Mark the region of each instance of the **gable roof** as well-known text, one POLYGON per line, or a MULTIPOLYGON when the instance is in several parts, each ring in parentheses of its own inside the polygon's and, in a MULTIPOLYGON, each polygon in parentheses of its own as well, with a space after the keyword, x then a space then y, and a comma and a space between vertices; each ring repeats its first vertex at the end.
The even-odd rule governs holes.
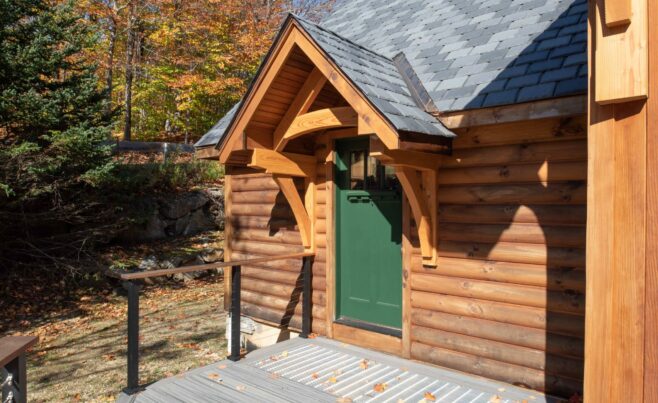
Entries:
MULTIPOLYGON (((385 2, 377 0, 342 0, 320 26, 291 16, 299 25, 396 129, 401 130, 449 137, 453 134, 428 113, 428 103, 439 111, 446 112, 526 102, 587 92, 587 0, 396 0, 385 2), (401 55, 404 63, 398 62, 401 55)), ((197 147, 217 144, 232 119, 230 112, 196 143, 197 147)))
POLYGON ((587 0, 395 0, 384 2, 377 0, 344 0, 335 6, 334 11, 322 22, 323 26, 380 54, 391 57, 402 50, 441 113, 446 112, 517 103, 587 92, 587 0))

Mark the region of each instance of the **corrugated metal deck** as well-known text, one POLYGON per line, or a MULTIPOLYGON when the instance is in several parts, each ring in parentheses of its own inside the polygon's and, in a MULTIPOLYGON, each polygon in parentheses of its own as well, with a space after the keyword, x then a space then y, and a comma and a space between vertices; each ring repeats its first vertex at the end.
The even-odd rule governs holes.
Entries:
POLYGON ((452 403, 555 402, 555 400, 536 392, 501 383, 384 354, 322 338, 308 339, 295 339, 279 343, 273 346, 255 351, 239 362, 223 361, 150 384, 143 392, 129 397, 125 395, 119 397, 118 402, 351 402, 417 402, 422 401, 452 403))

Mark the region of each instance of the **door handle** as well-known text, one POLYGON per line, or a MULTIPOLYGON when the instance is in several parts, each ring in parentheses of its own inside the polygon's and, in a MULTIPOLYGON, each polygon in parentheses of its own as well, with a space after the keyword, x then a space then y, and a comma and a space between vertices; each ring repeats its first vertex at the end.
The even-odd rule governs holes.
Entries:
POLYGON ((369 202, 371 199, 369 195, 348 195, 347 198, 348 201, 354 203, 360 203, 358 202, 364 203, 369 202))

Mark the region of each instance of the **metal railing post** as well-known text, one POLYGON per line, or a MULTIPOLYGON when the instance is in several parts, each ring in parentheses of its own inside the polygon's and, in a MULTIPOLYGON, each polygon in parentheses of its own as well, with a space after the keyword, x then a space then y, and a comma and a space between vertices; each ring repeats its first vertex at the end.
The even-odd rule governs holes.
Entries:
POLYGON ((302 330, 299 337, 307 338, 311 332, 312 301, 312 280, 311 257, 303 257, 303 293, 302 316, 302 330))
POLYGON ((25 353, 23 353, 8 363, 3 369, 2 377, 0 379, 5 379, 2 383, 2 402, 10 402, 23 403, 27 402, 27 382, 26 359, 25 353))
POLYGON ((122 284, 127 291, 128 303, 128 324, 127 367, 127 391, 132 392, 139 388, 139 296, 140 286, 132 281, 127 281, 122 284))
POLYGON ((241 271, 241 265, 237 265, 232 267, 231 278, 231 303, 230 307, 231 319, 231 353, 229 357, 230 361, 236 361, 240 360, 241 354, 240 337, 241 331, 240 327, 241 317, 241 296, 240 298, 241 281, 240 277, 241 271))

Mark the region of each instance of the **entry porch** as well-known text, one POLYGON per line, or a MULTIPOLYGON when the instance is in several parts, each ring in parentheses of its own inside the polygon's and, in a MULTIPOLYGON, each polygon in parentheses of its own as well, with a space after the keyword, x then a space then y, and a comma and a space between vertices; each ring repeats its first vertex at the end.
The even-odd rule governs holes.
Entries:
POLYGON ((122 394, 117 401, 122 403, 133 402, 316 402, 463 402, 499 403, 508 402, 555 402, 559 401, 535 391, 413 361, 324 338, 318 337, 308 339, 296 338, 251 352, 243 359, 236 362, 225 360, 156 382, 145 387, 141 392, 131 395, 122 394))

